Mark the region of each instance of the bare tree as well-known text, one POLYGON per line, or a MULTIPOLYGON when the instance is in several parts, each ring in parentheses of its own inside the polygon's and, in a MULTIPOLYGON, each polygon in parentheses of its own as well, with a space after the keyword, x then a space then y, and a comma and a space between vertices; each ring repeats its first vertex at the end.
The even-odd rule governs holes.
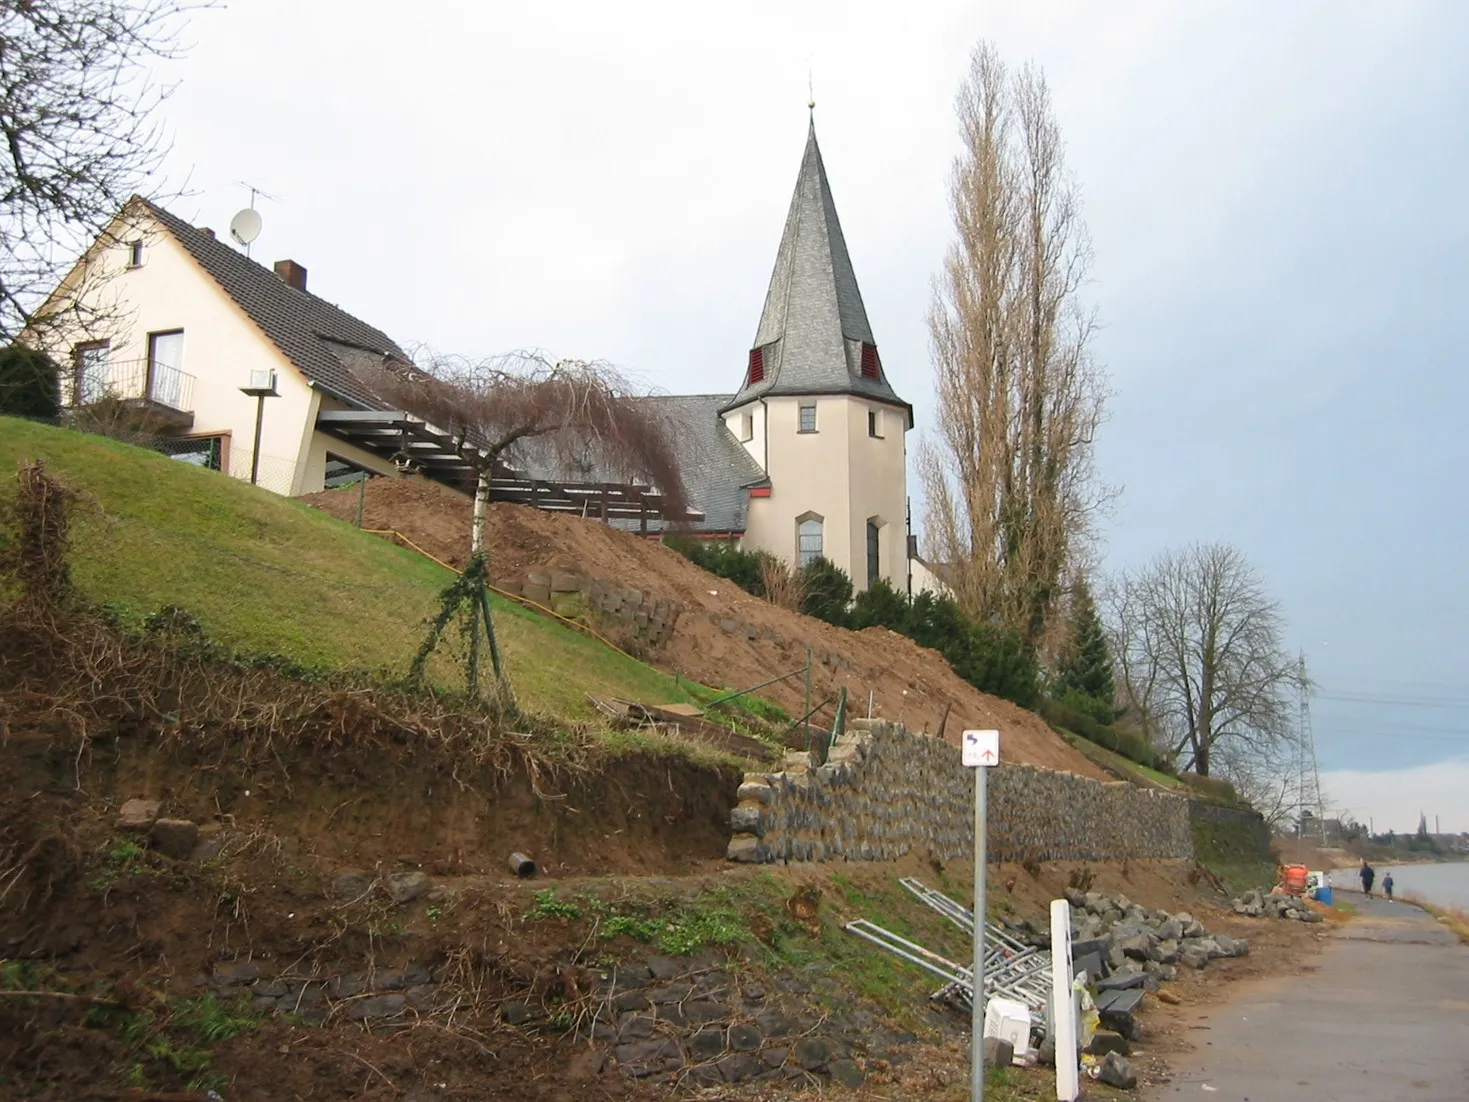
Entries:
MULTIPOLYGON (((3 0, 0 4, 0 129, 5 151, 0 156, 0 339, 11 341, 26 331, 32 336, 84 310, 96 309, 96 298, 75 284, 56 290, 76 255, 107 230, 131 194, 138 190, 158 166, 164 149, 154 113, 170 91, 151 80, 150 65, 179 54, 179 34, 189 11, 214 6, 212 0, 3 0)), ((75 279, 82 282, 96 273, 84 270, 75 279)), ((82 330, 94 327, 88 319, 81 319, 82 330)))
POLYGON ((1077 189, 1064 164, 1063 146, 1044 75, 1031 65, 1012 73, 988 42, 978 45, 957 102, 963 149, 955 164, 951 197, 956 235, 936 284, 929 317, 938 403, 938 436, 921 447, 918 467, 925 487, 930 545, 936 557, 950 565, 957 599, 970 615, 999 618, 1037 643, 1051 625, 1064 576, 1089 558, 1095 517, 1112 495, 1095 477, 1092 447, 1108 395, 1105 376, 1088 351, 1096 322, 1079 299, 1092 256, 1077 189))
POLYGON ((1111 631, 1127 698, 1144 717, 1156 745, 1202 775, 1210 775, 1217 753, 1237 762, 1252 753, 1256 760, 1292 738, 1293 696, 1301 687, 1300 664, 1282 646, 1283 618, 1278 604, 1269 596, 1260 577, 1240 551, 1223 544, 1202 544, 1163 554, 1142 570, 1117 577, 1107 591, 1111 631))
POLYGON ((385 400, 423 418, 451 436, 457 453, 477 472, 471 553, 481 551, 492 479, 509 465, 536 467, 567 479, 640 482, 659 491, 665 518, 678 520, 688 508, 672 427, 647 402, 642 402, 630 382, 607 363, 549 359, 539 353, 521 352, 485 360, 436 356, 423 368, 384 369, 376 380, 366 380, 385 400))

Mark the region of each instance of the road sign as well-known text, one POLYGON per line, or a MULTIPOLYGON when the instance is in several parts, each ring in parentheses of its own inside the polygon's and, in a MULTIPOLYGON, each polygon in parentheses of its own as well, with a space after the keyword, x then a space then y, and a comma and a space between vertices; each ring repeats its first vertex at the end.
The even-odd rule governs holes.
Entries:
POLYGON ((999 735, 998 730, 967 730, 963 732, 962 751, 962 766, 973 768, 997 766, 1000 760, 999 735))

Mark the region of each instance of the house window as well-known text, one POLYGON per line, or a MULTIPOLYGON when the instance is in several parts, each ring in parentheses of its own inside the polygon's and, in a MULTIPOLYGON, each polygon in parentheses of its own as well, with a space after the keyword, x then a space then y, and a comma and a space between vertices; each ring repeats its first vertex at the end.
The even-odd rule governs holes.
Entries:
POLYGON ((799 564, 802 568, 823 555, 823 521, 816 517, 807 517, 798 523, 798 540, 799 564))
POLYGON ((867 586, 872 586, 878 579, 881 573, 880 564, 880 526, 877 520, 873 518, 868 520, 866 526, 867 578, 867 586))
POLYGON ((799 410, 799 432, 804 433, 813 433, 817 431, 816 406, 812 405, 800 405, 799 410))
POLYGON ((763 348, 754 348, 749 352, 748 373, 748 384, 753 385, 764 380, 764 363, 763 348))
POLYGON ((879 418, 878 412, 874 410, 869 410, 867 414, 868 428, 869 437, 874 438, 881 438, 879 418))
POLYGON ((141 267, 143 263, 144 249, 144 244, 142 240, 136 240, 129 243, 128 247, 129 251, 129 257, 128 268, 134 268, 141 267))
POLYGON ((860 372, 862 377, 875 380, 880 378, 880 362, 876 348, 872 344, 863 343, 861 347, 860 372))
POLYGON ((110 348, 108 341, 94 341, 77 344, 73 350, 74 383, 73 394, 73 406, 84 406, 98 401, 105 396, 108 386, 110 348))
POLYGON ((148 341, 147 395, 150 400, 175 409, 184 409, 184 378, 182 370, 183 329, 149 334, 148 341))

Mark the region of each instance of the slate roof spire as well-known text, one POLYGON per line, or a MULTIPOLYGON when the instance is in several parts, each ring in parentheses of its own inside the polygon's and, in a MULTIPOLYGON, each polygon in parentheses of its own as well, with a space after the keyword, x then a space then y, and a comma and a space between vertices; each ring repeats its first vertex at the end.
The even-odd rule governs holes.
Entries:
POLYGON ((843 394, 863 396, 908 408, 887 383, 838 217, 815 131, 813 110, 803 157, 743 386, 729 406, 736 406, 761 396, 843 394))

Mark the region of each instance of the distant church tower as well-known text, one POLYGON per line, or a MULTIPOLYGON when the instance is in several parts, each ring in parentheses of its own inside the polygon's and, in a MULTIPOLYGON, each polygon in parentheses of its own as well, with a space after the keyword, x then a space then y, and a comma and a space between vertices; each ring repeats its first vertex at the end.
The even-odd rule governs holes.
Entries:
POLYGON ((812 120, 799 175, 742 388, 720 412, 727 426, 769 476, 769 496, 750 499, 743 547, 765 550, 796 565, 820 554, 847 571, 858 591, 883 576, 901 593, 907 590, 907 501, 905 433, 913 426, 912 408, 888 385, 839 223, 812 120))

